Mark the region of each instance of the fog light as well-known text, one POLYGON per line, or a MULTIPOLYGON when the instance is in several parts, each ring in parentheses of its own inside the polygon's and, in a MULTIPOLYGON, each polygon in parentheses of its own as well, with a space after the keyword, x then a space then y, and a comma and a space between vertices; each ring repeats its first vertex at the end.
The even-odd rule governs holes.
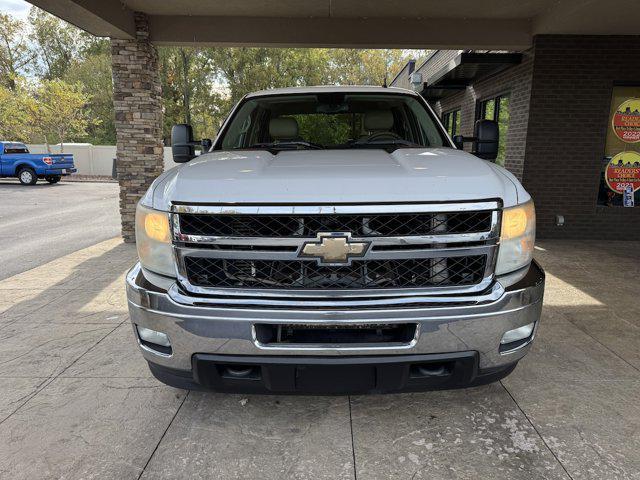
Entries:
POLYGON ((534 329, 535 322, 533 322, 524 326, 505 332, 500 342, 502 345, 507 344, 519 341, 530 337, 534 329))
POLYGON ((171 347, 171 344, 167 335, 164 333, 147 328, 136 325, 139 337, 144 341, 150 343, 166 347, 171 347))

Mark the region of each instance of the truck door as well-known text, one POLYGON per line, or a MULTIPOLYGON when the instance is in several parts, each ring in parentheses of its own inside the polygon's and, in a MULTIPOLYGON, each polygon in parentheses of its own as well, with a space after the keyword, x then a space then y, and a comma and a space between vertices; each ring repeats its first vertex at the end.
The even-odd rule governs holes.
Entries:
POLYGON ((0 145, 0 173, 4 176, 15 175, 15 168, 18 161, 24 159, 26 155, 27 157, 29 152, 25 144, 17 143, 5 143, 0 145))

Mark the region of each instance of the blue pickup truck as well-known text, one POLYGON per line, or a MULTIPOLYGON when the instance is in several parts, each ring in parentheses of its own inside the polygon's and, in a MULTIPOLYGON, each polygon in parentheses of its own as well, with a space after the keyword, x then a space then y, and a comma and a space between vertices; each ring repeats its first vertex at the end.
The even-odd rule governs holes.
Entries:
POLYGON ((0 141, 0 177, 17 177, 23 185, 34 185, 40 177, 41 178, 52 184, 57 183, 63 175, 68 175, 77 171, 74 165, 73 155, 69 154, 31 154, 25 144, 17 142, 10 142, 0 141))

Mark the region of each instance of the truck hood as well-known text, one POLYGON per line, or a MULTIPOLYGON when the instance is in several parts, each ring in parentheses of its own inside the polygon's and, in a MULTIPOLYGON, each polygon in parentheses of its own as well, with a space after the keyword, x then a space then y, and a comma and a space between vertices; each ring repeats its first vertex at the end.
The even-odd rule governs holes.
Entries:
POLYGON ((275 155, 267 151, 219 151, 202 155, 187 163, 171 169, 158 178, 153 187, 153 208, 168 211, 172 202, 217 204, 331 204, 342 203, 351 204, 393 202, 431 202, 477 200, 501 198, 505 206, 517 205, 519 196, 528 196, 516 179, 502 168, 462 151, 449 148, 421 148, 417 149, 399 149, 391 153, 378 149, 346 150, 311 150, 283 151, 275 155))

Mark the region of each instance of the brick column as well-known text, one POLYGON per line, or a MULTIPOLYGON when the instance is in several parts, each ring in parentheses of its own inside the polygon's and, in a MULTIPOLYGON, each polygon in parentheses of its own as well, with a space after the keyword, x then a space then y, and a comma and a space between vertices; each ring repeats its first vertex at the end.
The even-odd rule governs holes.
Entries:
POLYGON ((135 16, 136 32, 136 40, 111 40, 113 81, 114 85, 113 95, 117 144, 117 172, 120 189, 120 208, 123 239, 127 242, 134 242, 134 220, 136 204, 152 182, 163 170, 162 117, 162 103, 157 50, 149 40, 147 16, 137 12, 135 16))

